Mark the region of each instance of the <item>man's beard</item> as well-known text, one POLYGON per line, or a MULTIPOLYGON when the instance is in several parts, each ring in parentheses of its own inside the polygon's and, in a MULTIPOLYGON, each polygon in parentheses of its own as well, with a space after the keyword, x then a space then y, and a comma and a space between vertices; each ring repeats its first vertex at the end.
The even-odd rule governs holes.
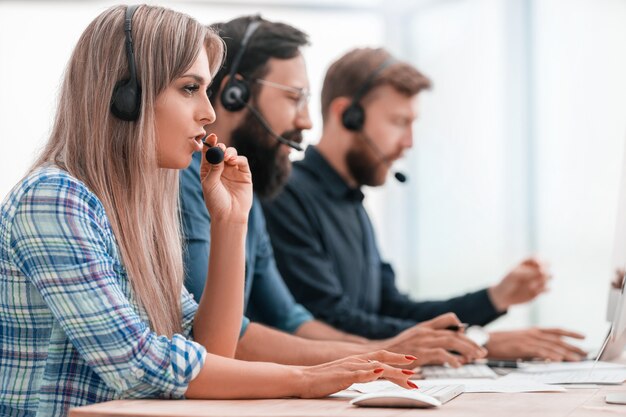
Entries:
MULTIPOLYGON (((254 190, 261 199, 272 199, 281 191, 286 182, 291 171, 291 163, 287 154, 279 153, 280 144, 261 124, 249 111, 241 123, 232 133, 231 143, 237 150, 239 155, 246 156, 251 170, 254 190)), ((283 133, 281 137, 300 143, 302 142, 302 131, 294 129, 283 133)))
POLYGON ((353 145, 346 154, 346 163, 349 171, 359 186, 363 185, 372 186, 378 186, 384 184, 386 177, 386 170, 384 176, 379 172, 381 169, 380 165, 385 165, 384 156, 376 154, 374 150, 370 148, 366 142, 368 138, 363 137, 364 133, 358 132, 353 145))

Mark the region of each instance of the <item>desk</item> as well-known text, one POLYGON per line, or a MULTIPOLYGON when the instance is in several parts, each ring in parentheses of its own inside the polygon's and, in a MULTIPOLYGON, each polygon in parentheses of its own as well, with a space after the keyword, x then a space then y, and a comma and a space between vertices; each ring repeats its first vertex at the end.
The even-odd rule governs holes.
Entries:
POLYGON ((182 400, 178 401, 156 400, 124 400, 114 401, 76 408, 71 410, 69 417, 169 417, 173 416, 188 417, 267 417, 271 416, 286 417, 378 416, 406 416, 427 414, 435 417, 482 416, 488 415, 512 417, 538 416, 543 417, 581 417, 626 415, 626 405, 612 405, 604 402, 605 393, 618 391, 626 394, 626 385, 597 388, 571 389, 564 393, 525 393, 507 394, 499 393, 463 394, 437 409, 358 408, 349 405, 349 400, 340 398, 313 400, 289 399, 259 400, 182 400))

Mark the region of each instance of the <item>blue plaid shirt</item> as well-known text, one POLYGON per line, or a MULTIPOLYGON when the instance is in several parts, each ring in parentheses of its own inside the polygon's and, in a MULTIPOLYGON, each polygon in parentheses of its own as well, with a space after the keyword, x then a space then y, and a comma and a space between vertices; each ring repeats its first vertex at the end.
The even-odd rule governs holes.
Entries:
POLYGON ((171 338, 157 335, 149 328, 147 314, 137 303, 117 249, 114 236, 101 202, 84 184, 57 167, 49 166, 37 169, 15 187, 6 198, 0 209, 0 416, 51 416, 66 415, 71 407, 121 398, 182 398, 189 383, 202 368, 206 354, 204 347, 190 339, 193 319, 198 307, 186 290, 182 290, 183 335, 176 334, 171 338))

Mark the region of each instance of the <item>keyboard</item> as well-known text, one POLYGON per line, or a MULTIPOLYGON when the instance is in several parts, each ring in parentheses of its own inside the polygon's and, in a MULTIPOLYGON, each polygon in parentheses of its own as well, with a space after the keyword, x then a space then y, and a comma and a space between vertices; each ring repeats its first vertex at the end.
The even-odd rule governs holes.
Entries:
POLYGON ((425 366, 421 367, 421 374, 424 379, 455 379, 478 378, 490 378, 494 379, 499 376, 490 368, 484 364, 468 364, 458 368, 454 368, 446 366, 425 366))
POLYGON ((452 384, 448 385, 435 385, 423 387, 419 387, 418 392, 428 395, 437 399, 443 404, 444 404, 464 392, 464 386, 456 384, 452 384))

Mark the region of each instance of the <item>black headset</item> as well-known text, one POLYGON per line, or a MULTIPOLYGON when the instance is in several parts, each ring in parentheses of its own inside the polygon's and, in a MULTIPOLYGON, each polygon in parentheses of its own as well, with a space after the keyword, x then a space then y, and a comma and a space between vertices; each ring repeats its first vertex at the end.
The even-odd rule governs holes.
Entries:
POLYGON ((116 83, 112 95, 110 106, 111 112, 118 118, 125 121, 136 121, 139 117, 141 106, 141 87, 138 81, 137 77, 132 38, 132 19, 134 14, 139 6, 137 5, 127 6, 124 23, 125 41, 126 52, 129 68, 130 78, 121 80, 116 83))
POLYGON ((357 132, 362 130, 365 122, 365 111, 360 102, 363 97, 370 89, 376 77, 385 69, 396 62, 396 58, 389 57, 370 74, 355 94, 350 105, 343 111, 341 120, 344 127, 348 130, 357 132))
POLYGON ((231 65, 231 68, 228 74, 229 78, 220 96, 220 100, 224 108, 228 111, 234 112, 242 110, 246 105, 250 98, 250 87, 248 81, 236 78, 237 71, 240 63, 250 39, 261 23, 261 17, 256 15, 247 27, 241 42, 240 47, 231 65))

